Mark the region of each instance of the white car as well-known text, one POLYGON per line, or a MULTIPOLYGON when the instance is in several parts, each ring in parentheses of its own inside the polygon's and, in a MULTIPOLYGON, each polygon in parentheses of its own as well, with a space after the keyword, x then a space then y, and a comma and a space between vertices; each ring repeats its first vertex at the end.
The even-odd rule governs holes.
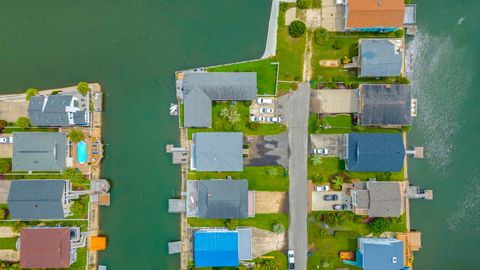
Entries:
POLYGON ((265 117, 261 116, 257 116, 253 115, 254 116, 251 116, 250 120, 253 122, 261 122, 265 121, 265 117))
POLYGON ((294 255, 294 251, 292 250, 288 250, 287 254, 288 258, 288 269, 293 270, 291 269, 295 269, 294 255))
POLYGON ((314 189, 316 191, 320 191, 324 192, 329 191, 329 186, 325 185, 321 186, 315 186, 314 189))
POLYGON ((0 144, 9 144, 13 142, 13 137, 0 137, 0 144))
POLYGON ((268 117, 267 120, 267 122, 274 123, 276 123, 281 122, 281 118, 279 117, 268 117))
POLYGON ((322 155, 327 155, 329 152, 329 150, 325 148, 317 148, 313 149, 313 154, 322 155))
POLYGON ((259 112, 263 114, 268 113, 273 113, 273 109, 271 108, 267 108, 263 107, 259 109, 259 112))
POLYGON ((258 104, 273 104, 273 99, 271 98, 258 98, 257 101, 258 104))

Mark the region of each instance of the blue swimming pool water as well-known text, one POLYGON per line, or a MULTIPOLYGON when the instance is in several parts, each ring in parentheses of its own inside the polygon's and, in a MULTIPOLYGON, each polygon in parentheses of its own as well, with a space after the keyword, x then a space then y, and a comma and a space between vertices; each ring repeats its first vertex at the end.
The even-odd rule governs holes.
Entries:
POLYGON ((77 160, 80 164, 84 164, 86 162, 87 158, 87 149, 86 144, 84 141, 80 141, 77 145, 77 160))

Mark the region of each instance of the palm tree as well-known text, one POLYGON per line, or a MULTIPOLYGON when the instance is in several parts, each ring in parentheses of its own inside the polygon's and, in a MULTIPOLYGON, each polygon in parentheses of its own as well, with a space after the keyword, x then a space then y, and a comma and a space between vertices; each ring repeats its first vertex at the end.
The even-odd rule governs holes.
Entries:
POLYGON ((332 181, 332 185, 335 190, 340 190, 342 187, 344 180, 341 176, 335 176, 334 180, 333 178, 332 181))
POLYGON ((313 166, 317 167, 323 164, 324 160, 322 157, 323 156, 317 155, 313 155, 310 159, 313 166))

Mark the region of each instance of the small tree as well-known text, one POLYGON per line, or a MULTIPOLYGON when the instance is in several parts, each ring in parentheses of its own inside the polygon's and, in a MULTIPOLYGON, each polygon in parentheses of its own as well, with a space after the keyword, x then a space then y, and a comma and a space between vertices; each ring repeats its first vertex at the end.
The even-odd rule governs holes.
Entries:
POLYGON ((323 164, 324 160, 322 156, 318 155, 314 155, 312 156, 311 156, 310 160, 313 166, 317 167, 323 164))
POLYGON ((66 179, 69 179, 72 183, 77 184, 83 184, 88 183, 88 180, 83 173, 73 168, 67 168, 65 171, 64 175, 66 179))
POLYGON ((11 159, 5 158, 0 158, 0 173, 6 173, 11 171, 11 159))
POLYGON ((285 12, 286 11, 288 10, 288 3, 282 2, 280 2, 280 10, 285 12))
POLYGON ((291 37, 299 37, 304 34, 306 30, 306 26, 305 23, 299 20, 294 20, 288 27, 288 31, 291 37))
POLYGON ((30 88, 26 90, 26 100, 30 100, 31 97, 34 96, 38 95, 38 89, 34 88, 30 88))
POLYGON ((26 128, 30 126, 30 123, 29 118, 25 117, 19 117, 16 122, 15 125, 18 127, 22 128, 26 128))
POLYGON ((79 200, 74 200, 72 206, 70 207, 70 211, 71 211, 73 215, 78 216, 82 215, 84 211, 85 207, 81 200, 82 199, 77 199, 79 200))
POLYGON ((372 221, 369 225, 370 230, 375 234, 380 234, 384 232, 389 228, 391 224, 391 220, 388 218, 376 218, 376 219, 372 221))
POLYGON ((405 35, 405 30, 403 29, 399 29, 394 32, 396 37, 399 38, 404 37, 405 35))
POLYGON ((352 62, 350 58, 348 56, 344 56, 341 60, 342 64, 348 64, 352 62))
POLYGON ((337 175, 337 176, 334 177, 331 181, 332 186, 334 190, 341 190, 344 180, 342 177, 337 175))
POLYGON ((227 119, 228 118, 230 113, 228 108, 227 107, 223 107, 219 112, 219 117, 223 119, 227 119))
POLYGON ((329 36, 329 31, 324 28, 319 28, 315 30, 314 34, 315 38, 315 42, 319 45, 323 45, 328 40, 329 36))
POLYGON ((84 133, 79 129, 73 129, 69 131, 68 136, 70 140, 74 143, 77 143, 83 140, 84 140, 84 133))
POLYGON ((77 85, 77 89, 81 95, 82 94, 84 96, 91 90, 87 82, 79 82, 77 85))
POLYGON ((307 0, 297 0, 296 3, 296 7, 300 9, 307 9, 308 7, 308 5, 307 0))
POLYGON ((225 222, 225 226, 230 230, 234 230, 238 227, 239 223, 238 220, 233 219, 229 219, 225 222))
POLYGON ((1 133, 8 124, 8 122, 4 120, 0 120, 0 131, 1 133))
POLYGON ((274 233, 276 234, 280 234, 284 232, 285 232, 285 226, 284 228, 283 224, 277 222, 273 224, 273 228, 272 228, 274 233))
POLYGON ((273 168, 271 167, 267 169, 266 174, 269 176, 276 176, 278 175, 278 171, 277 168, 273 168))

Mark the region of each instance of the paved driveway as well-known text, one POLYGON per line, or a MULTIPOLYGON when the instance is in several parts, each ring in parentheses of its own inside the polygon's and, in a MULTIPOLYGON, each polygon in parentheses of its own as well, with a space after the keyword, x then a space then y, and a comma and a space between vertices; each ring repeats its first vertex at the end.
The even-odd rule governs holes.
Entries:
POLYGON ((327 90, 318 90, 312 91, 310 103, 310 110, 315 113, 335 114, 346 113, 355 113, 359 112, 359 91, 356 89, 351 90, 347 89, 336 90, 331 89, 327 90))
POLYGON ((295 254, 296 269, 301 270, 305 270, 307 265, 307 249, 308 245, 307 230, 307 212, 308 202, 307 179, 307 158, 308 124, 309 109, 310 87, 308 83, 302 83, 297 91, 291 94, 282 97, 283 106, 282 107, 285 112, 285 116, 288 130, 290 150, 289 167, 290 184, 289 195, 289 212, 290 224, 288 232, 288 248, 294 250, 295 254))
POLYGON ((347 154, 347 142, 346 135, 334 134, 310 134, 310 146, 309 153, 313 153, 313 149, 315 148, 328 149, 328 156, 333 156, 343 158, 345 158, 347 154))
POLYGON ((264 213, 284 213, 288 211, 287 207, 288 205, 288 194, 285 192, 281 192, 259 191, 255 191, 255 213, 261 214, 264 213))
POLYGON ((351 210, 351 201, 350 197, 346 194, 340 191, 334 191, 322 192, 312 191, 312 210, 315 211, 333 211, 333 205, 336 204, 344 204, 348 205, 346 210, 351 210), (334 201, 328 201, 324 200, 324 195, 336 195, 338 196, 338 200, 334 201))
POLYGON ((288 168, 288 132, 284 132, 284 133, 276 135, 264 136, 245 136, 244 143, 249 143, 249 155, 247 159, 245 159, 245 166, 272 166, 279 165, 288 168))

